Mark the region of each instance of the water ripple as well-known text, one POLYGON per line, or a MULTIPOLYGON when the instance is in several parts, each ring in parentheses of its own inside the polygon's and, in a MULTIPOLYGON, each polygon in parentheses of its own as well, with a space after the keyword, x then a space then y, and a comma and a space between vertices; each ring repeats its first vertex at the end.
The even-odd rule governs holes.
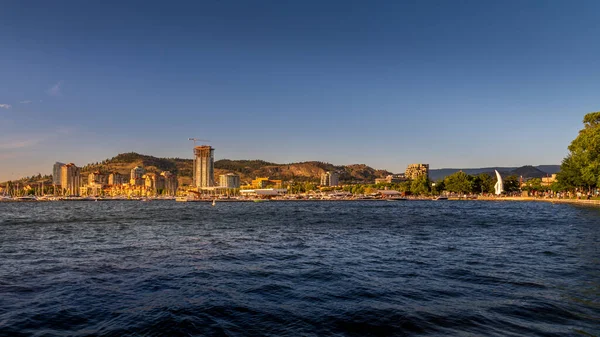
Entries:
POLYGON ((597 209, 538 203, 496 202, 306 202, 222 203, 214 207, 204 203, 130 202, 74 203, 67 202, 27 204, 0 203, 0 336, 180 336, 201 335, 234 336, 350 336, 471 335, 504 336, 543 335, 547 336, 600 335, 600 230, 597 209))

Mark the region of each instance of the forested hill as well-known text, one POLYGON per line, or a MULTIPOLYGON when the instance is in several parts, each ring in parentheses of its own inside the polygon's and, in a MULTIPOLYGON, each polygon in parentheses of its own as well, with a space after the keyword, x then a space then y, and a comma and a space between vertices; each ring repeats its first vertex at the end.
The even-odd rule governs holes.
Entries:
MULTIPOLYGON (((392 172, 384 170, 378 170, 363 164, 337 166, 329 163, 314 161, 284 164, 273 163, 260 160, 234 160, 224 159, 215 161, 215 176, 226 173, 238 173, 241 177, 242 181, 246 182, 257 177, 269 177, 273 179, 304 181, 317 181, 325 171, 337 171, 340 175, 340 180, 346 182, 373 182, 375 178, 385 177, 392 172)), ((191 183, 193 159, 171 158, 161 158, 131 152, 120 154, 112 158, 82 167, 82 173, 87 173, 99 170, 105 172, 110 172, 114 171, 128 175, 131 169, 140 165, 150 172, 159 172, 165 170, 171 171, 179 176, 182 183, 187 184, 191 183)))

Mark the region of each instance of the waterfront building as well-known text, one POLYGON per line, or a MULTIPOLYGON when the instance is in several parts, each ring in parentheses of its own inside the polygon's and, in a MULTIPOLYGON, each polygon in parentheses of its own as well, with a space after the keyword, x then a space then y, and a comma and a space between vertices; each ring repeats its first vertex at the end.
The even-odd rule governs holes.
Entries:
POLYGON ((321 186, 338 186, 339 184, 339 175, 335 172, 328 172, 330 171, 323 173, 321 176, 321 186))
POLYGON ((541 185, 544 186, 549 186, 553 184, 553 183, 557 181, 557 175, 555 174, 550 175, 552 176, 542 177, 541 180, 541 185))
POLYGON ((233 189, 240 188, 240 176, 236 174, 230 173, 226 174, 224 174, 219 176, 219 187, 233 189))
POLYGON ((214 180, 214 150, 211 146, 204 145, 200 146, 196 146, 194 149, 194 157, 193 182, 193 186, 197 188, 212 187, 215 185, 214 180))
POLYGON ((178 188, 178 183, 177 176, 168 171, 164 171, 160 173, 164 180, 164 194, 171 196, 175 196, 178 188))
POLYGON ((143 176, 145 172, 144 168, 137 166, 130 170, 130 185, 137 186, 142 186, 144 185, 144 181, 143 176))
POLYGON ((240 194, 243 196, 253 196, 261 198, 268 198, 280 196, 284 195, 288 193, 288 189, 276 188, 269 188, 267 189, 246 189, 240 190, 240 194))
POLYGON ((88 182, 88 183, 85 187, 80 189, 80 190, 84 191, 80 194, 85 195, 91 195, 96 196, 101 194, 102 189, 103 185, 99 183, 93 182, 88 182))
POLYGON ((409 164, 405 172, 405 177, 409 179, 416 179, 422 176, 429 178, 429 164, 422 164, 418 163, 420 164, 409 164))
POLYGON ((142 177, 145 173, 145 169, 139 166, 137 166, 130 170, 130 179, 133 179, 142 178, 142 177))
POLYGON ((156 191, 164 189, 164 176, 156 174, 157 173, 147 173, 142 177, 144 181, 144 185, 146 189, 152 191, 156 191))
POLYGON ((281 180, 272 180, 268 178, 270 177, 257 177, 256 179, 252 180, 250 186, 244 186, 247 188, 259 189, 272 188, 281 189, 283 184, 281 180))
POLYGON ((52 173, 53 180, 53 184, 56 185, 60 185, 61 177, 61 167, 66 164, 60 162, 56 162, 53 166, 53 175, 52 173))
POLYGON ((88 184, 98 184, 102 185, 106 184, 106 175, 98 171, 87 174, 89 175, 88 176, 88 184))
POLYGON ((386 178, 376 178, 375 180, 375 184, 386 184, 399 183, 407 180, 405 174, 396 174, 392 175, 387 175, 386 178))
POLYGON ((112 186, 116 185, 120 185, 124 183, 124 176, 116 172, 112 172, 114 173, 110 173, 108 177, 108 185, 112 185, 112 186))
POLYGON ((61 170, 61 175, 60 184, 64 195, 78 195, 81 184, 80 169, 73 163, 62 165, 61 170))
POLYGON ((376 178, 375 180, 375 184, 385 184, 387 183, 387 179, 385 178, 376 178))

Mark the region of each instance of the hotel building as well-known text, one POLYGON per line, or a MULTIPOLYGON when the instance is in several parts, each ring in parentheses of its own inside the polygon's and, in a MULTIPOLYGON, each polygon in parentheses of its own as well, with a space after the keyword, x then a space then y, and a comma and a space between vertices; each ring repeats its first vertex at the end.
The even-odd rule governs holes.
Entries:
POLYGON ((229 174, 224 174, 219 176, 219 182, 220 182, 219 186, 223 188, 227 188, 231 189, 240 188, 240 176, 232 173, 227 173, 229 174))
POLYGON ((108 185, 120 185, 124 183, 123 175, 120 174, 116 172, 112 172, 114 173, 109 174, 108 179, 108 185))
POLYGON ((53 166, 53 176, 52 174, 53 180, 53 184, 56 185, 60 185, 61 181, 61 167, 66 164, 60 162, 56 162, 53 166))
POLYGON ((61 175, 60 184, 64 195, 78 195, 81 184, 80 168, 71 163, 61 166, 61 175))
POLYGON ((321 175, 321 186, 338 186, 339 184, 339 176, 337 173, 333 172, 326 172, 321 175))
POLYGON ((422 176, 429 178, 429 164, 409 164, 405 172, 405 177, 409 179, 415 179, 422 176))
POLYGON ((168 171, 163 171, 160 175, 163 177, 164 181, 164 192, 166 195, 175 196, 178 188, 178 183, 177 176, 168 171))

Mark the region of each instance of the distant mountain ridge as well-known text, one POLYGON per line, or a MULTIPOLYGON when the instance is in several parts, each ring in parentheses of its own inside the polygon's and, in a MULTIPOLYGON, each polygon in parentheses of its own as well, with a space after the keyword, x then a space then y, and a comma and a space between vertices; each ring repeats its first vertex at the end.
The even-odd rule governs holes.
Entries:
POLYGON ((494 175, 496 170, 503 176, 514 175, 521 176, 526 179, 531 178, 541 178, 556 173, 560 171, 560 165, 540 165, 536 166, 526 165, 528 166, 516 167, 496 167, 474 168, 453 168, 431 169, 430 172, 430 180, 438 180, 454 173, 460 171, 473 175, 477 175, 483 173, 494 175))

